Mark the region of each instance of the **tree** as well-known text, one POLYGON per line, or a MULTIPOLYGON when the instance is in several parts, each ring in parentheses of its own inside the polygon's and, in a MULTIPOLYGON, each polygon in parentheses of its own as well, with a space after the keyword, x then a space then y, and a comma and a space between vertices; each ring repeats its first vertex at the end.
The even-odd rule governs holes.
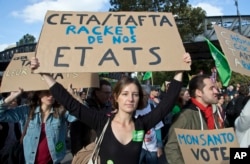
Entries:
POLYGON ((111 6, 110 11, 147 11, 166 12, 170 12, 174 15, 179 32, 183 42, 187 42, 194 41, 194 38, 200 34, 204 33, 204 21, 203 21, 206 15, 206 13, 203 9, 199 7, 195 8, 188 4, 188 0, 110 0, 110 2, 111 6))
POLYGON ((250 85, 249 80, 250 82, 250 77, 245 75, 240 74, 235 72, 232 72, 232 74, 231 79, 229 84, 232 85, 238 84, 237 83, 250 85))
POLYGON ((109 11, 158 11, 163 10, 163 6, 165 2, 165 0, 110 0, 111 9, 110 7, 109 11))
POLYGON ((24 35, 17 43, 17 46, 19 46, 27 44, 35 43, 36 39, 33 35, 28 34, 24 35))
POLYGON ((188 0, 166 0, 165 2, 164 11, 168 12, 172 12, 174 16, 175 15, 182 16, 185 14, 186 14, 186 8, 188 4, 188 0))
POLYGON ((194 8, 190 5, 186 3, 188 3, 188 0, 167 0, 166 3, 164 11, 169 12, 170 12, 174 15, 179 32, 183 42, 190 42, 194 41, 194 38, 204 32, 204 21, 206 14, 206 12, 201 8, 200 7, 194 8))

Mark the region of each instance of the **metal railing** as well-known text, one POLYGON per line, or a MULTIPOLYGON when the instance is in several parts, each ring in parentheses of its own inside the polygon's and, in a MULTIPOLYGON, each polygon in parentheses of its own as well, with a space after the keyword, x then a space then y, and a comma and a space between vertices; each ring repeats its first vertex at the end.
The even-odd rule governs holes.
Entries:
MULTIPOLYGON (((204 32, 201 37, 205 37, 209 39, 210 40, 217 40, 217 37, 213 28, 213 25, 217 25, 222 27, 240 34, 249 38, 250 38, 250 15, 243 15, 239 16, 220 16, 206 17, 204 21, 205 26, 204 27, 204 32)), ((199 41, 200 36, 197 36, 195 41, 199 41)))
POLYGON ((1 52, 0 53, 0 63, 3 62, 9 62, 12 58, 15 53, 31 52, 34 52, 36 47, 36 44, 38 43, 30 43, 32 44, 27 44, 15 47, 9 48, 1 52))

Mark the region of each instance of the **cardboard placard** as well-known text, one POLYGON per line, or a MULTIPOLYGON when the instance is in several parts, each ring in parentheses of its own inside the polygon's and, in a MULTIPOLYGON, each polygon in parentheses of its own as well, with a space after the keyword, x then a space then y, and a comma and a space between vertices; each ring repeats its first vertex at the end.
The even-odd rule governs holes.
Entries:
MULTIPOLYGON (((15 91, 20 87, 24 89, 24 91, 25 91, 48 90, 49 88, 45 81, 44 80, 40 75, 41 74, 35 74, 31 73, 30 65, 30 61, 31 57, 35 56, 35 52, 32 52, 28 53, 18 53, 14 54, 13 58, 4 72, 2 79, 2 83, 1 85, 0 92, 8 92, 15 91)), ((99 87, 99 77, 97 73, 56 73, 52 75, 56 80, 56 81, 60 83, 66 88, 67 88, 70 83, 74 88, 93 87, 99 87)))
POLYGON ((227 58, 229 64, 232 71, 249 76, 250 76, 250 40, 246 37, 234 32, 218 26, 214 24, 214 28, 218 39, 226 58, 227 58))
POLYGON ((233 128, 229 128, 212 130, 193 130, 181 129, 175 128, 175 131, 177 138, 182 154, 183 157, 186 164, 201 164, 205 163, 218 164, 224 164, 229 163, 230 157, 230 147, 239 147, 239 145, 234 131, 233 128))
POLYGON ((184 64, 182 58, 185 50, 176 26, 175 21, 171 13, 157 12, 84 12, 62 11, 47 11, 44 23, 38 43, 36 51, 36 56, 42 65, 34 72, 46 72, 50 73, 65 72, 123 72, 146 71, 163 71, 186 70, 190 70, 190 65, 184 64))

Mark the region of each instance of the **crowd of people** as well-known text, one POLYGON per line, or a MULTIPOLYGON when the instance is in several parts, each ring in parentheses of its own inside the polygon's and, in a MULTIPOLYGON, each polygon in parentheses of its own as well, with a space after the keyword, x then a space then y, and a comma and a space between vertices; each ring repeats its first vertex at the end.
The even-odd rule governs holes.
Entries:
MULTIPOLYGON (((63 87, 60 83, 56 82, 50 74, 40 74, 49 86, 49 90, 36 91, 27 93, 23 92, 21 84, 19 88, 7 95, 3 94, 0 103, 0 158, 6 152, 8 148, 7 144, 19 140, 25 124, 28 121, 27 131, 23 139, 24 153, 26 163, 47 164, 53 163, 57 164, 61 162, 65 156, 66 150, 66 139, 68 131, 70 135, 70 149, 73 157, 83 147, 94 141, 100 134, 108 119, 110 119, 108 126, 102 141, 99 153, 101 163, 116 164, 155 164, 159 163, 180 164, 184 163, 184 161, 174 129, 176 128, 198 130, 220 129, 228 127, 234 127, 240 147, 250 147, 250 116, 249 87, 244 84, 237 84, 236 90, 230 86, 225 90, 221 90, 212 80, 210 75, 202 74, 197 75, 191 78, 187 86, 183 86, 182 79, 183 75, 183 71, 177 71, 173 79, 165 82, 163 88, 147 85, 140 84, 137 79, 126 76, 122 77, 113 88, 109 81, 100 78, 99 88, 93 88, 90 94, 88 89, 82 89, 78 91, 73 90, 72 85, 67 89, 63 87)), ((191 58, 189 54, 185 53, 181 62, 191 65, 191 58)), ((32 58, 31 63, 31 69, 36 69, 40 66, 37 58, 32 58)))

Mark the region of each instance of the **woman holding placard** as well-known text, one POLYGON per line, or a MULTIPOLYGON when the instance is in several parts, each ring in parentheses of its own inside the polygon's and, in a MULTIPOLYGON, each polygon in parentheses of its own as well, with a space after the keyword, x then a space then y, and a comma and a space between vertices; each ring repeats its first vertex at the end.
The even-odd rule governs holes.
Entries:
MULTIPOLYGON (((53 97, 69 111, 73 115, 86 124, 96 130, 98 135, 99 135, 103 128, 109 117, 111 118, 101 144, 99 155, 101 159, 101 163, 116 164, 138 164, 143 141, 145 133, 163 119, 172 109, 179 95, 179 92, 182 86, 182 80, 183 72, 177 72, 173 80, 172 80, 166 95, 154 110, 148 114, 135 119, 134 116, 136 109, 143 109, 145 105, 143 99, 143 92, 140 83, 135 79, 128 77, 124 77, 118 81, 113 90, 113 106, 115 113, 110 116, 90 109, 77 101, 58 83, 48 74, 42 74, 43 77, 48 84, 53 97)), ((39 67, 39 62, 37 58, 33 58, 31 61, 31 68, 35 69, 39 67)), ((183 57, 183 63, 187 64, 191 64, 191 59, 189 54, 185 53, 183 57)))
MULTIPOLYGON (((9 96, 4 99, 0 100, 0 121, 5 122, 19 122, 24 136, 22 140, 24 153, 25 163, 47 164, 58 163, 65 157, 66 153, 66 145, 65 141, 67 125, 66 123, 67 121, 71 122, 77 119, 73 116, 69 115, 69 114, 62 106, 57 103, 51 94, 48 90, 34 92, 33 96, 29 98, 28 103, 9 109, 11 102, 21 95, 22 89, 17 90, 19 91, 12 92, 9 96)), ((1 161, 2 163, 7 161, 1 161)))

